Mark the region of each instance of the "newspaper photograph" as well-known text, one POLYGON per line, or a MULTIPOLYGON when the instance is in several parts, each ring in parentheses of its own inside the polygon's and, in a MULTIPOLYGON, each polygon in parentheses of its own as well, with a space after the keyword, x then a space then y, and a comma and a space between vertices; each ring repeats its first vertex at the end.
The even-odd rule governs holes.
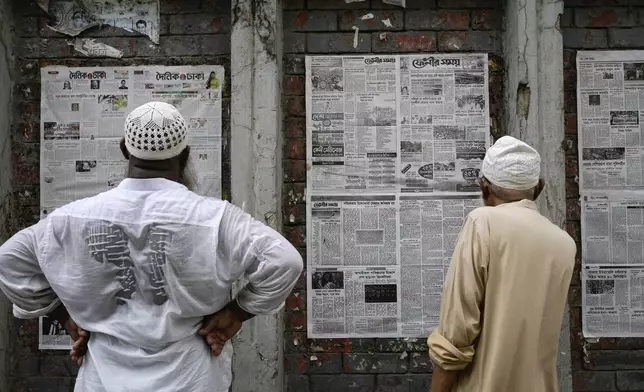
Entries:
POLYGON ((388 337, 416 337, 426 335, 437 325, 443 282, 460 229, 467 214, 481 205, 477 180, 486 149, 490 145, 487 54, 452 54, 423 55, 306 56, 307 151, 307 215, 308 333, 311 338, 388 337))
POLYGON ((640 337, 644 335, 644 265, 634 266, 591 266, 587 265, 582 268, 583 308, 583 332, 585 337, 640 337))
POLYGON ((67 334, 65 329, 58 321, 48 317, 41 317, 39 320, 39 349, 44 350, 59 350, 61 349, 70 350, 73 343, 71 337, 67 334))
POLYGON ((644 109, 644 51, 595 51, 591 52, 579 52, 577 58, 578 79, 577 104, 578 108, 580 173, 580 187, 584 190, 613 190, 644 189, 644 168, 642 162, 644 154, 644 129, 640 118, 644 109))
MULTIPOLYGON (((191 148, 189 165, 193 165, 196 174, 195 183, 190 185, 192 190, 205 196, 219 197, 221 192, 221 179, 222 91, 224 83, 224 68, 218 65, 204 66, 148 66, 73 68, 56 66, 41 68, 42 97, 41 102, 41 135, 40 152, 41 174, 40 198, 41 218, 45 217, 56 208, 78 199, 89 197, 116 187, 127 174, 127 163, 120 149, 120 141, 124 134, 125 119, 134 108, 151 101, 162 101, 176 106, 188 124, 189 144, 191 148)), ((69 349, 69 345, 62 345, 59 349, 69 349)))

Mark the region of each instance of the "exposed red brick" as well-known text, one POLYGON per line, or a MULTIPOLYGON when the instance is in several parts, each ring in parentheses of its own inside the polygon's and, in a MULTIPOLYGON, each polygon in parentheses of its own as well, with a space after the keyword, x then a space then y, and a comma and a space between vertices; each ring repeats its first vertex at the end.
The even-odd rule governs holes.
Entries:
POLYGON ((581 305, 581 288, 578 286, 571 286, 569 290, 568 298, 568 302, 569 306, 574 307, 580 307, 581 305))
POLYGON ((283 160, 284 178, 284 182, 302 182, 306 181, 306 161, 302 160, 283 160))
POLYGON ((431 52, 436 50, 436 44, 435 33, 431 32, 411 32, 407 33, 387 33, 383 35, 376 33, 372 36, 373 51, 400 52, 422 52, 427 51, 431 52))
POLYGON ((576 69, 574 68, 564 69, 564 76, 563 80, 564 84, 564 89, 567 90, 575 90, 576 86, 577 76, 576 69))
POLYGON ((32 122, 21 122, 18 126, 18 133, 22 141, 36 142, 39 141, 40 135, 40 128, 38 123, 32 122))
POLYGON ((571 155, 575 156, 578 154, 577 135, 575 134, 567 134, 562 142, 562 150, 563 148, 565 154, 567 155, 571 155))
POLYGON ((287 139, 285 146, 285 158, 293 159, 306 160, 306 141, 303 139, 287 139))
POLYGON ((573 134, 577 134, 577 115, 575 114, 566 114, 564 119, 565 131, 566 133, 573 134))
POLYGON ((295 96, 287 99, 286 104, 286 111, 288 115, 297 117, 298 116, 305 116, 306 111, 305 110, 305 98, 301 96, 295 96))
POLYGON ((285 327, 287 331, 307 331, 307 316, 306 312, 300 311, 298 312, 288 312, 286 318, 285 323, 285 327))
POLYGON ((302 12, 297 13, 297 15, 295 16, 293 24, 294 24, 294 27, 301 27, 305 25, 308 21, 309 17, 307 12, 306 11, 302 11, 302 12))
POLYGON ((579 197, 579 186, 577 182, 574 177, 567 177, 566 180, 566 197, 572 200, 580 198, 579 197))
POLYGON ((577 109, 576 92, 573 91, 569 91, 564 93, 564 112, 567 113, 576 113, 577 109))
POLYGON ((571 237, 577 242, 579 241, 581 237, 580 222, 578 221, 567 221, 566 224, 566 230, 571 237))
POLYGON ((305 203, 305 194, 306 184, 302 183, 285 183, 282 190, 283 205, 293 205, 305 203))
POLYGON ((306 292, 293 291, 289 296, 286 301, 285 307, 287 311, 299 311, 306 310, 306 292))
POLYGON ((578 177, 579 175, 578 161, 577 157, 571 156, 566 156, 565 159, 565 169, 566 173, 565 173, 567 177, 578 177))
POLYGON ((292 245, 296 246, 306 246, 306 227, 302 226, 292 226, 294 227, 284 226, 283 231, 284 236, 292 245))
POLYGON ((283 206, 283 224, 287 226, 302 225, 306 223, 306 206, 303 204, 299 204, 297 205, 283 206))
POLYGON ((283 94, 288 95, 305 95, 305 80, 304 76, 285 76, 283 82, 283 94))
POLYGON ((501 28, 501 15, 498 11, 494 10, 472 10, 472 28, 476 30, 496 30, 501 28))
POLYGON ((580 203, 576 203, 570 202, 566 204, 566 219, 571 220, 579 220, 580 218, 580 203))
POLYGON ((13 183, 16 185, 36 185, 40 183, 39 158, 39 144, 33 143, 14 143, 12 147, 12 161, 13 183))
POLYGON ((284 126, 285 138, 291 139, 306 138, 306 119, 301 117, 295 118, 290 117, 285 119, 284 126))
MULTIPOLYGON (((294 288, 296 290, 306 290, 307 282, 306 268, 304 268, 298 279, 294 288)), ((303 255, 303 261, 305 265, 306 263, 306 257, 307 256, 303 255)))

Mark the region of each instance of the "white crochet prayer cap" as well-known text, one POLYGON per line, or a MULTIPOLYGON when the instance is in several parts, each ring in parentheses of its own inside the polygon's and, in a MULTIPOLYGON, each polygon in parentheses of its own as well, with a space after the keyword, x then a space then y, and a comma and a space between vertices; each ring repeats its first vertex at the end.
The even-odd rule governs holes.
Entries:
POLYGON ((508 136, 504 136, 496 141, 494 145, 488 149, 484 158, 481 171, 483 176, 491 183, 502 188, 517 190, 527 190, 536 186, 539 182, 541 159, 539 153, 533 148, 527 144, 515 138, 508 136))
POLYGON ((187 144, 187 128, 185 120, 176 108, 169 104, 161 102, 149 102, 133 110, 127 117, 125 123, 125 145, 131 155, 142 160, 162 160, 172 158, 179 155, 185 148, 187 144))

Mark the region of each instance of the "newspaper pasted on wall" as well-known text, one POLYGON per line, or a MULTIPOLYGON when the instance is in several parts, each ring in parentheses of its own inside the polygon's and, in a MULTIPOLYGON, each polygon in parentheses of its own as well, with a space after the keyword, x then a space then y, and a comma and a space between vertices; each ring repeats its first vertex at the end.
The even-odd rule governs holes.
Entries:
MULTIPOLYGON (((188 122, 188 130, 191 160, 196 172, 194 191, 205 196, 219 197, 221 190, 222 91, 224 82, 224 68, 218 65, 204 66, 167 66, 93 67, 76 68, 62 67, 46 67, 41 70, 42 95, 41 106, 41 164, 40 197, 41 219, 56 208, 78 199, 88 197, 115 188, 126 175, 127 163, 120 150, 119 143, 124 134, 125 117, 135 108, 149 101, 161 101, 175 105, 188 122)), ((69 338, 60 337, 62 327, 49 320, 41 320, 40 347, 44 349, 70 349, 69 338)))
POLYGON ((136 32, 149 37, 154 43, 159 44, 160 24, 160 11, 159 0, 143 0, 131 1, 109 0, 98 1, 90 0, 37 0, 38 5, 51 16, 52 20, 48 27, 54 31, 71 36, 76 36, 90 28, 103 25, 108 25, 132 32, 136 32))
POLYGON ((442 286, 458 233, 467 214, 482 203, 476 182, 489 139, 487 54, 435 54, 430 55, 354 56, 310 56, 306 57, 307 137, 307 212, 308 335, 313 338, 372 337, 425 337, 438 323, 442 286))
POLYGON ((580 51, 577 55, 577 93, 579 148, 579 180, 581 200, 582 270, 582 306, 583 332, 585 337, 644 337, 644 313, 642 281, 644 274, 644 178, 644 128, 641 120, 644 113, 644 51, 580 51))

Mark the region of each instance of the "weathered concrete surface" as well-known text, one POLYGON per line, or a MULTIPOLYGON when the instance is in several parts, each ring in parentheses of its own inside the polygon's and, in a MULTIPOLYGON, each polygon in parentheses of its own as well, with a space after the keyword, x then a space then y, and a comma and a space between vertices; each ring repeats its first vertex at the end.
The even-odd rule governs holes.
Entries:
MULTIPOLYGON (((505 120, 508 134, 517 137, 538 149, 542 158, 542 176, 548 184, 539 199, 539 207, 541 212, 557 225, 564 228, 566 203, 565 184, 565 155, 562 145, 564 140, 563 113, 563 40, 558 20, 563 12, 563 0, 507 0, 506 5, 506 30, 504 34, 504 49, 506 56, 505 120)), ((566 307, 560 339, 558 364, 559 388, 561 392, 572 391, 569 312, 566 307)))
MULTIPOLYGON (((277 229, 281 229, 281 172, 278 168, 281 163, 281 107, 280 103, 281 89, 280 85, 281 39, 281 7, 276 0, 233 0, 232 7, 231 58, 231 88, 232 92, 231 113, 231 181, 232 201, 259 220, 277 229)), ((234 341, 235 352, 233 362, 233 392, 281 392, 283 388, 283 363, 282 342, 283 320, 281 311, 275 315, 257 317, 246 323, 234 341), (252 379, 247 376, 248 369, 252 369, 252 379)))
MULTIPOLYGON (((11 193, 11 150, 10 145, 11 107, 11 94, 13 87, 12 79, 13 59, 13 41, 14 29, 13 16, 10 5, 10 0, 0 0, 0 221, 4 222, 6 218, 5 213, 9 204, 6 199, 11 193)), ((0 294, 0 391, 8 391, 10 386, 10 379, 12 362, 11 343, 14 337, 10 333, 10 327, 12 320, 11 307, 4 295, 0 294)), ((0 244, 7 239, 4 230, 0 230, 0 244)))

